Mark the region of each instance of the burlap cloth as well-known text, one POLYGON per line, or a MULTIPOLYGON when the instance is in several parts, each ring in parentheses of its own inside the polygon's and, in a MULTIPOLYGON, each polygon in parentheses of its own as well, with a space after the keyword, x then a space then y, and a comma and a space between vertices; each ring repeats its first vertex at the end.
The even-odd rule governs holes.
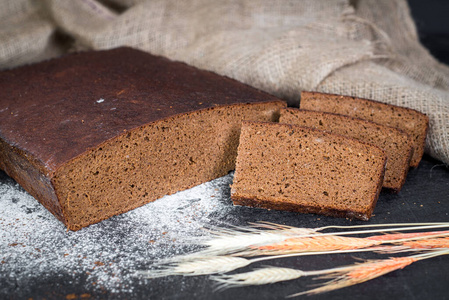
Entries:
POLYGON ((435 60, 419 42, 415 26, 406 0, 279 0, 275 1, 245 0, 150 0, 50 0, 46 1, 24 0, 0 0, 0 68, 8 68, 57 56, 70 51, 89 49, 104 49, 127 45, 178 60, 231 77, 286 99, 291 104, 298 104, 300 90, 312 90, 363 97, 416 109, 427 114, 430 119, 430 128, 425 152, 449 165, 449 68, 435 60))

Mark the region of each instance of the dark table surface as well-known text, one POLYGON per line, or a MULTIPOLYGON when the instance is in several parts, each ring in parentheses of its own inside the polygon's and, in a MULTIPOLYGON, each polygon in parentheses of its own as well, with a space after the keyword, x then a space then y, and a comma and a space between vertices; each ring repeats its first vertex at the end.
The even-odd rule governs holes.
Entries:
MULTIPOLYGON (((74 234, 65 231, 64 227, 31 201, 30 197, 8 176, 0 170, 0 210, 5 202, 11 200, 7 212, 19 215, 19 210, 24 210, 31 217, 21 227, 46 226, 58 236, 58 241, 70 240, 69 244, 60 245, 65 250, 59 250, 58 246, 40 245, 42 249, 56 253, 42 253, 35 247, 36 264, 33 260, 22 258, 30 267, 13 268, 8 262, 21 260, 21 255, 30 255, 22 249, 31 246, 12 243, 0 246, 4 253, 0 253, 0 299, 204 299, 279 299, 304 290, 317 282, 307 278, 264 286, 229 289, 217 292, 207 276, 189 277, 173 276, 155 279, 145 279, 129 276, 126 263, 132 262, 129 270, 146 268, 151 264, 152 254, 158 253, 154 248, 148 256, 148 262, 143 258, 146 244, 137 242, 131 247, 124 247, 121 243, 133 243, 128 237, 135 237, 137 229, 122 224, 130 221, 128 217, 115 217, 88 231, 74 234), (97 271, 104 266, 96 261, 97 256, 90 259, 96 265, 87 270, 80 259, 72 273, 73 263, 46 271, 49 263, 38 259, 61 259, 72 254, 93 253, 88 250, 76 249, 84 245, 90 245, 85 239, 93 243, 98 240, 98 247, 107 253, 111 248, 124 249, 129 253, 116 254, 113 258, 126 262, 117 268, 102 272, 97 271), (127 280, 117 284, 107 284, 112 280, 127 275, 127 280), (133 262, 133 250, 136 258, 133 262)), ((382 192, 372 218, 368 223, 373 224, 423 222, 449 222, 449 168, 440 162, 425 156, 419 167, 410 171, 405 185, 399 194, 382 192)), ((442 256, 412 264, 404 269, 393 272, 363 284, 319 295, 302 297, 309 299, 449 299, 449 256, 442 256)), ((233 207, 229 199, 229 184, 232 180, 232 174, 207 187, 211 197, 215 197, 226 210, 226 215, 213 210, 204 223, 208 225, 245 225, 249 222, 266 221, 300 227, 317 227, 329 225, 344 225, 365 224, 364 222, 324 217, 315 215, 253 209, 242 207, 233 207)), ((443 62, 449 62, 448 31, 436 30, 431 24, 444 21, 431 19, 431 14, 424 9, 419 1, 410 1, 423 43, 443 62)), ((373 258, 371 254, 360 253, 293 258, 271 261, 270 265, 308 269, 318 269, 354 263, 354 256, 361 258, 373 258)), ((18 225, 12 225, 4 218, 0 218, 0 229, 8 232, 0 232, 0 237, 9 237, 8 241, 12 240, 18 225)), ((168 246, 172 249, 163 252, 162 256, 188 252, 191 248, 176 245, 175 241, 168 246)), ((35 237, 37 232, 46 232, 43 228, 36 228, 33 234, 33 229, 17 229, 24 237, 35 237)), ((427 4, 438 7, 438 1, 431 1, 427 4)), ((258 263, 245 270, 268 264, 258 263)), ((192 195, 187 193, 179 196, 191 199, 192 195)), ((159 236, 166 234, 158 232, 159 236)))
MULTIPOLYGON (((0 299, 94 299, 280 299, 311 287, 315 282, 308 278, 257 287, 234 288, 216 292, 213 283, 208 276, 187 277, 175 276, 153 279, 144 279, 137 277, 129 277, 127 270, 146 269, 154 258, 150 253, 146 262, 141 255, 149 241, 141 241, 130 247, 122 244, 131 243, 126 235, 135 236, 127 223, 132 217, 116 217, 75 233, 69 232, 50 215, 32 204, 32 199, 19 199, 27 195, 7 176, 0 172, 1 201, 7 201, 5 189, 16 189, 17 210, 27 209, 31 220, 22 225, 15 225, 18 232, 23 236, 23 227, 48 226, 53 233, 46 232, 42 238, 49 244, 53 234, 61 246, 35 245, 27 238, 27 245, 8 244, 0 265, 0 299), (115 278, 110 268, 100 272, 94 270, 105 266, 93 266, 93 261, 103 259, 101 252, 110 252, 111 246, 123 252, 113 257, 115 261, 121 257, 125 263, 120 265, 116 277, 128 276, 122 285, 112 285, 109 281, 115 278), (64 261, 66 255, 83 255, 92 256, 91 265, 84 273, 86 262, 79 261, 81 267, 68 263, 55 269, 47 260, 53 259, 64 261), (83 243, 83 239, 99 240, 93 251, 76 249, 76 243, 92 247, 93 241, 83 243), (14 260, 19 263, 23 260, 31 266, 18 268, 10 264, 14 260), (47 253, 20 250, 30 247, 41 247, 47 253), (45 260, 38 264, 20 255, 35 255, 36 259, 45 260), (65 241, 71 241, 68 248, 65 241), (107 275, 101 284, 101 277, 107 275), (136 261, 132 260, 135 252, 136 261), (43 268, 50 268, 47 273, 43 268)), ((405 185, 399 194, 381 193, 374 215, 368 223, 314 215, 238 207, 233 207, 229 199, 229 184, 232 180, 232 174, 220 179, 210 187, 216 200, 221 202, 221 206, 226 208, 226 214, 215 211, 208 216, 207 225, 246 225, 250 222, 266 221, 300 227, 314 228, 329 225, 377 224, 421 222, 449 222, 449 170, 444 164, 425 156, 419 167, 410 171, 405 185)), ((315 296, 308 296, 307 299, 449 299, 449 256, 443 256, 417 262, 403 269, 359 285, 315 296)), ((357 253, 282 259, 254 264, 243 271, 267 265, 290 267, 305 270, 314 270, 352 264, 355 258, 376 258, 371 254, 357 253)), ((183 248, 175 243, 163 244, 160 247, 171 247, 173 251, 167 251, 161 256, 189 252, 190 248, 183 248)), ((12 229, 2 217, 0 221, 0 228, 12 229)), ((178 197, 192 198, 189 194, 182 194, 178 197)), ((33 236, 32 228, 25 235, 33 236)), ((0 203, 0 211, 4 203, 0 203)), ((9 212, 15 213, 10 207, 9 212)))

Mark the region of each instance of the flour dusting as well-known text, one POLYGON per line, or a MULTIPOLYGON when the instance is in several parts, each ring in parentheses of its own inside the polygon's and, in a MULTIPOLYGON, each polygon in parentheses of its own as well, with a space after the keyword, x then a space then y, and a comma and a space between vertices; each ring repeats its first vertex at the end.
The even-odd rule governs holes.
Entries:
POLYGON ((106 290, 110 293, 131 293, 135 280, 134 271, 150 266, 155 261, 197 249, 197 243, 209 235, 205 228, 229 221, 229 214, 234 208, 229 198, 229 185, 232 181, 232 175, 226 176, 179 193, 165 197, 129 212, 75 232, 68 231, 57 219, 11 179, 5 177, 0 184, 0 276, 18 287, 26 287, 30 280, 47 278, 57 275, 73 278, 74 283, 84 277, 87 292, 94 289, 106 290))

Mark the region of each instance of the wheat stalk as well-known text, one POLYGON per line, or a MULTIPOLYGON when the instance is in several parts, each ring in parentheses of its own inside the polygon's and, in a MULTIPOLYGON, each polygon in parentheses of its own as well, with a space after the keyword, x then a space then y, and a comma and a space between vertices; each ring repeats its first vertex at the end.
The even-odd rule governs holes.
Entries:
POLYGON ((387 234, 375 236, 366 237, 366 239, 374 240, 379 241, 389 241, 407 239, 414 239, 429 238, 429 236, 442 236, 449 235, 449 231, 432 231, 430 232, 423 232, 407 233, 387 234))
POLYGON ((266 224, 258 224, 259 227, 263 226, 266 229, 262 230, 254 228, 248 228, 222 229, 213 232, 214 238, 211 239, 202 243, 202 245, 207 247, 207 249, 200 252, 198 255, 226 255, 240 252, 245 250, 252 246, 264 245, 264 244, 280 242, 293 236, 302 236, 315 234, 318 229, 298 228, 273 224, 270 225, 266 224))
POLYGON ((247 259, 238 257, 226 256, 217 256, 215 257, 208 257, 198 258, 192 261, 184 261, 167 265, 162 269, 138 271, 134 274, 143 276, 147 278, 155 278, 176 275, 190 276, 205 275, 220 273, 226 273, 239 268, 249 265, 251 262, 247 259))
POLYGON ((424 240, 414 241, 408 241, 403 243, 403 246, 406 247, 416 249, 427 249, 444 248, 449 249, 449 237, 443 237, 445 238, 440 238, 424 240))
POLYGON ((299 270, 289 268, 273 267, 266 267, 249 272, 230 275, 213 276, 211 278, 219 283, 217 290, 239 286, 260 285, 270 284, 278 282, 291 280, 300 278, 300 277, 309 275, 306 272, 299 270))
POLYGON ((171 261, 165 264, 161 264, 162 269, 137 271, 135 275, 141 275, 147 278, 154 278, 177 275, 188 276, 219 274, 230 272, 250 265, 254 263, 264 261, 282 258, 315 255, 323 255, 349 253, 379 251, 383 251, 383 253, 395 253, 401 251, 414 251, 429 248, 442 248, 441 244, 437 243, 437 238, 431 242, 425 240, 421 242, 427 242, 426 246, 420 246, 418 242, 407 247, 403 246, 399 247, 381 247, 361 249, 357 248, 352 249, 348 247, 347 249, 341 250, 319 251, 304 252, 284 254, 279 254, 249 259, 233 256, 183 256, 175 258, 171 261))
POLYGON ((216 274, 221 274, 233 271, 237 269, 242 268, 254 263, 264 261, 282 258, 315 255, 319 255, 343 253, 351 253, 367 251, 373 251, 370 249, 356 249, 354 250, 328 251, 296 253, 290 254, 268 256, 250 259, 233 256, 206 256, 202 257, 196 256, 185 256, 177 257, 166 263, 158 264, 152 267, 161 267, 161 269, 141 270, 135 272, 135 275, 139 275, 148 278, 154 278, 179 275, 184 276, 209 275, 216 274))
POLYGON ((330 225, 318 228, 321 231, 329 229, 349 229, 368 228, 372 228, 387 227, 389 231, 398 231, 398 229, 393 228, 396 227, 411 228, 415 228, 419 226, 423 227, 426 229, 430 228, 434 226, 437 226, 437 228, 444 227, 448 227, 449 223, 447 222, 429 222, 425 223, 396 223, 378 224, 374 224, 352 225, 330 225))
POLYGON ((250 227, 241 227, 223 228, 219 229, 215 228, 211 231, 213 238, 202 243, 206 249, 196 254, 199 256, 213 256, 233 254, 239 255, 251 247, 265 245, 271 243, 279 243, 287 239, 303 237, 313 237, 317 235, 350 235, 376 233, 382 232, 397 231, 414 230, 436 228, 449 227, 449 223, 417 223, 395 224, 384 224, 345 226, 327 226, 313 229, 311 228, 300 228, 272 223, 266 222, 260 222, 256 223, 250 223, 250 227), (339 232, 319 233, 322 231, 334 228, 335 229, 372 228, 384 227, 400 227, 398 228, 376 229, 355 231, 339 232), (257 228, 263 228, 262 230, 257 228))
POLYGON ((380 251, 406 250, 413 247, 404 245, 404 242, 415 240, 434 238, 449 236, 449 231, 438 231, 434 232, 415 233, 401 234, 388 234, 380 236, 366 237, 367 238, 348 237, 337 235, 326 235, 322 234, 313 236, 308 236, 288 238, 281 242, 271 244, 267 244, 259 246, 251 246, 248 250, 237 253, 240 256, 249 256, 272 255, 291 253, 312 252, 319 252, 336 250, 351 250, 369 248, 373 250, 380 251), (382 247, 372 248, 383 244, 402 244, 402 247, 382 247))
MULTIPOLYGON (((418 223, 396 224, 367 225, 347 226, 329 226, 312 229, 310 228, 299 228, 271 223, 265 222, 251 223, 251 227, 236 227, 228 229, 217 229, 212 232, 213 238, 202 243, 206 249, 194 254, 198 256, 213 256, 226 255, 245 256, 268 255, 274 255, 273 251, 264 253, 259 247, 271 244, 277 244, 289 239, 299 238, 310 238, 319 236, 323 236, 363 235, 382 232, 419 230, 449 227, 449 223, 418 223), (351 228, 349 229, 371 228, 377 229, 360 230, 339 232, 332 232, 322 233, 321 231, 327 230, 333 228, 338 229, 351 228), (379 228, 380 227, 389 227, 387 228, 379 228)), ((318 248, 312 251, 326 251, 332 248, 318 248)), ((336 246, 335 250, 341 250, 343 246, 336 246)), ((192 259, 195 257, 190 254, 188 259, 192 259)), ((365 241, 360 243, 370 243, 365 241)))
POLYGON ((412 257, 400 257, 398 258, 392 258, 381 260, 369 261, 349 267, 338 269, 331 269, 327 270, 329 274, 320 278, 327 279, 331 278, 331 280, 327 282, 320 287, 292 295, 288 297, 294 297, 306 294, 309 295, 323 293, 362 283, 396 270, 401 269, 418 260, 412 257))
POLYGON ((411 264, 417 261, 432 258, 438 256, 449 254, 448 249, 406 257, 396 257, 380 260, 371 260, 351 266, 333 269, 324 270, 322 271, 329 274, 319 278, 326 279, 332 279, 325 283, 320 287, 303 292, 291 295, 288 297, 294 297, 302 295, 312 295, 331 291, 358 284, 368 281, 396 270, 402 269, 411 264))
MULTIPOLYGON (((171 258, 157 265, 158 269, 139 271, 135 274, 151 278, 175 275, 193 276, 198 275, 223 274, 244 267, 256 262, 286 257, 373 251, 388 253, 394 253, 404 251, 421 251, 425 249, 442 248, 447 250, 449 231, 440 231, 409 233, 396 233, 362 238, 340 236, 405 230, 417 230, 449 227, 449 223, 425 223, 349 226, 349 228, 384 227, 389 226, 395 228, 359 230, 353 231, 322 233, 318 231, 333 228, 347 228, 340 226, 330 226, 313 229, 305 228, 298 228, 270 223, 251 224, 250 228, 235 227, 231 229, 219 229, 214 232, 215 237, 204 243, 207 248, 196 253, 171 258), (248 259, 240 256, 257 256, 263 257, 248 259), (379 246, 386 243, 393 244, 393 246, 379 246)), ((225 276, 219 277, 222 284, 235 285, 239 282, 249 283, 251 276, 258 276, 267 271, 263 269, 240 277, 231 277, 225 276), (249 276, 246 280, 244 276, 249 276)), ((283 275, 276 278, 279 278, 303 274, 297 270, 287 275, 287 270, 283 269, 283 275)), ((273 274, 277 269, 271 269, 269 274, 273 274)))
POLYGON ((449 249, 406 257, 396 257, 378 260, 370 260, 352 265, 343 267, 320 270, 306 271, 290 268, 270 267, 258 269, 250 272, 228 275, 214 276, 210 278, 219 283, 217 290, 228 288, 255 285, 259 285, 272 284, 278 282, 292 280, 307 276, 320 276, 319 279, 331 279, 320 287, 289 296, 293 297, 306 294, 310 295, 327 292, 362 283, 396 270, 402 269, 416 261, 431 258, 437 256, 449 254, 449 249))
POLYGON ((382 241, 368 240, 361 238, 334 236, 321 236, 317 235, 312 237, 298 237, 286 239, 280 243, 271 244, 255 247, 251 247, 251 250, 244 253, 245 256, 254 255, 254 256, 265 255, 270 255, 290 253, 309 252, 317 252, 337 250, 349 250, 360 249, 375 246, 382 244, 382 241))

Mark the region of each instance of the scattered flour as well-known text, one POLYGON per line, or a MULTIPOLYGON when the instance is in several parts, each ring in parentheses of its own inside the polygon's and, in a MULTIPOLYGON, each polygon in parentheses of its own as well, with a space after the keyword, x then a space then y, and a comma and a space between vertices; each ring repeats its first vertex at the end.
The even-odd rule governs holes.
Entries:
POLYGON ((132 283, 136 279, 133 274, 135 270, 144 268, 156 260, 187 252, 199 246, 194 244, 209 235, 203 228, 217 225, 229 218, 229 214, 234 208, 229 197, 229 185, 232 181, 232 174, 179 193, 165 197, 134 210, 75 232, 68 231, 58 220, 9 177, 0 182, 0 277, 17 286, 24 286, 34 278, 43 278, 57 275, 72 278, 75 282, 80 276, 87 279, 85 284, 87 291, 98 288, 113 293, 125 293, 132 292, 132 283))

